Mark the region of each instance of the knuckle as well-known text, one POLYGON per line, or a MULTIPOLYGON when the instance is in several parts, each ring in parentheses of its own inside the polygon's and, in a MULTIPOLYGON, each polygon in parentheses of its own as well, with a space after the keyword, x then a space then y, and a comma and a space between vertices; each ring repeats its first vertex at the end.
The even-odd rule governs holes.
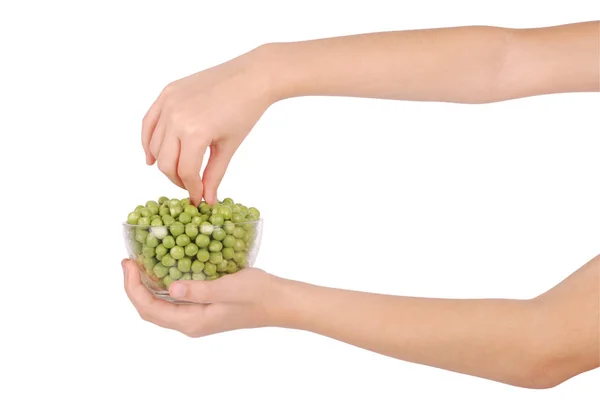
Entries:
POLYGON ((171 170, 170 163, 164 158, 160 158, 157 163, 158 167, 159 170, 165 174, 170 174, 171 170))

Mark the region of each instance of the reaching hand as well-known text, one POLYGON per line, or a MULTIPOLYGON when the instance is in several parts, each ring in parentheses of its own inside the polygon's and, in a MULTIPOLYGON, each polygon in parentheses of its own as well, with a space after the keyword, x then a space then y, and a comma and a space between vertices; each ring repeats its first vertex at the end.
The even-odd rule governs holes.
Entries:
POLYGON ((151 165, 157 162, 158 168, 175 184, 188 191, 193 204, 198 205, 203 197, 210 205, 217 201, 217 190, 233 155, 260 117, 273 102, 270 95, 268 75, 260 61, 259 48, 227 62, 181 79, 167 85, 144 117, 142 127, 142 142, 146 157, 147 164, 151 165), (202 176, 200 172, 207 148, 210 148, 210 157, 202 176))

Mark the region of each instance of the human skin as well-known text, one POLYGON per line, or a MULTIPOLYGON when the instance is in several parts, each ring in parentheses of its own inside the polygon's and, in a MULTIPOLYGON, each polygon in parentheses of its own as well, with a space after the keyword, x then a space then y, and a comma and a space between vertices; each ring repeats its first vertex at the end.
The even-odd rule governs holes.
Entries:
POLYGON ((515 29, 481 26, 375 33, 288 43, 273 43, 261 46, 232 60, 178 80, 166 86, 144 117, 142 127, 142 143, 148 164, 155 164, 175 184, 189 191, 191 202, 197 206, 203 198, 210 204, 216 203, 218 187, 235 152, 265 111, 275 102, 299 96, 339 96, 421 101, 431 101, 473 104, 495 102, 524 97, 567 92, 600 92, 600 22, 595 21, 532 29, 515 29), (201 170, 206 149, 210 149, 210 157, 202 174, 201 170))
MULTIPOLYGON (((217 198, 217 191, 231 158, 262 114, 275 102, 298 96, 343 96, 477 104, 555 93, 600 91, 600 22, 586 22, 535 29, 511 29, 479 26, 367 34, 291 43, 273 43, 260 47, 227 62, 169 84, 148 111, 143 121, 142 138, 147 164, 156 164, 174 183, 189 191, 192 202, 197 205, 202 198, 213 204, 217 198), (206 148, 212 152, 202 175, 200 169, 206 148)), ((279 278, 258 269, 249 269, 209 282, 178 281, 169 288, 173 297, 201 303, 194 305, 175 305, 154 298, 140 282, 139 272, 132 261, 124 261, 125 285, 128 296, 144 320, 196 337, 243 328, 274 326, 309 331, 403 360, 528 388, 547 388, 600 365, 600 258, 595 258, 552 289, 530 300, 479 299, 467 300, 412 298, 326 288, 279 278)))
POLYGON ((308 331, 402 360, 484 378, 516 386, 536 389, 553 387, 572 377, 600 366, 600 257, 596 257, 556 286, 535 298, 522 300, 500 299, 444 299, 392 296, 323 287, 277 277, 254 267, 211 281, 177 281, 170 286, 170 296, 195 303, 179 305, 155 298, 140 281, 140 271, 134 261, 124 260, 125 289, 131 301, 143 319, 163 327, 175 330, 191 337, 200 337, 243 328, 278 327, 308 331))

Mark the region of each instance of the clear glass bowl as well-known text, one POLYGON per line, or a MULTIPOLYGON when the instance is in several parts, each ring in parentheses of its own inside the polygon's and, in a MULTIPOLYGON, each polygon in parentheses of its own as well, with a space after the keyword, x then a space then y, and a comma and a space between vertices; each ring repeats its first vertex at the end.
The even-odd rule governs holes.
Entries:
POLYGON ((129 258, 135 261, 140 270, 142 282, 155 297, 175 303, 186 303, 174 299, 169 296, 168 288, 173 281, 182 280, 214 280, 229 274, 234 274, 242 269, 253 266, 258 255, 262 237, 263 219, 257 221, 236 223, 229 221, 220 226, 206 225, 195 228, 181 225, 163 226, 146 226, 123 223, 123 233, 126 247, 129 258))

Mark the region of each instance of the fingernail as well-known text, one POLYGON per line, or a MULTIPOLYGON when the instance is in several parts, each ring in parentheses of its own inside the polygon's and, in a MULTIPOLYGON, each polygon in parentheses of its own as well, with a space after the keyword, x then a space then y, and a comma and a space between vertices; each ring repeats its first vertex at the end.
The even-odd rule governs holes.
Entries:
POLYGON ((180 283, 173 283, 170 288, 171 295, 176 298, 181 298, 185 296, 186 290, 185 285, 184 285, 180 283))

